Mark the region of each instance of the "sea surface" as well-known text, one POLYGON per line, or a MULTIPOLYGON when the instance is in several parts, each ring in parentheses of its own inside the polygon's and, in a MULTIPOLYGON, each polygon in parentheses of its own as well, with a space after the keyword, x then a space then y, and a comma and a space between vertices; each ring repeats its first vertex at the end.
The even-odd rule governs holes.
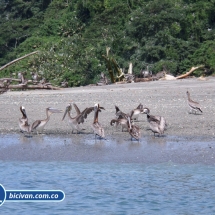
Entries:
MULTIPOLYGON (((82 214, 114 214, 118 215, 131 214, 137 215, 142 214, 215 214, 215 161, 213 164, 213 157, 205 163, 201 156, 205 157, 213 147, 213 142, 201 143, 194 140, 186 144, 189 146, 186 155, 180 146, 184 147, 183 140, 174 142, 168 138, 165 143, 147 141, 143 139, 140 143, 128 142, 124 143, 102 142, 92 144, 88 142, 80 146, 80 143, 75 146, 64 137, 61 145, 61 139, 48 137, 45 143, 30 139, 23 143, 20 139, 11 141, 18 136, 14 136, 4 136, 0 142, 0 182, 6 190, 62 190, 65 194, 65 199, 60 202, 15 202, 5 201, 0 208, 0 214, 82 214), (67 155, 65 160, 62 152, 68 151, 72 154, 73 149, 76 155, 75 159, 67 155), (170 156, 166 160, 161 156, 156 161, 156 156, 160 153, 170 156), (178 158, 175 160, 168 153, 175 155, 177 150, 182 160, 178 158), (106 159, 96 159, 100 151, 106 159), (40 160, 35 154, 45 151, 40 160), (141 153, 146 157, 146 153, 150 159, 140 159, 141 153), (119 154, 120 149, 123 153, 118 160, 115 153, 119 154), (159 148, 159 151, 150 154, 155 148, 159 148), (87 156, 91 159, 80 159, 81 156, 87 156), (193 155, 196 159, 188 162, 193 155), (183 154, 187 156, 186 160, 183 159, 183 154), (54 146, 47 148, 52 142, 54 146), (111 160, 106 158, 112 154, 111 160), (196 151, 196 144, 200 150, 196 151), (10 139, 10 144, 5 143, 10 139), (58 152, 61 156, 55 156, 58 152), (55 152, 54 157, 50 154, 55 152), (132 153, 135 155, 132 160, 132 153), (22 147, 22 151, 17 149, 22 147), (108 154, 103 154, 105 150, 108 154), (173 144, 179 144, 177 147, 173 144), (83 151, 87 151, 84 155, 83 151)), ((213 156, 213 150, 210 155, 213 156)))

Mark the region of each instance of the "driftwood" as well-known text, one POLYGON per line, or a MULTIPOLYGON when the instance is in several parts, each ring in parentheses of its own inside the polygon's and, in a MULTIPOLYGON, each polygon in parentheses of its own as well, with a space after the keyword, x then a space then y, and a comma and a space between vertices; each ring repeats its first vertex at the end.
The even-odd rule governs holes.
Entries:
POLYGON ((154 78, 150 77, 148 78, 135 78, 135 82, 145 82, 157 80, 154 78))
MULTIPOLYGON (((10 85, 6 88, 9 89, 50 89, 55 90, 59 90, 62 88, 56 87, 51 86, 53 85, 25 85, 19 84, 21 85, 10 85)), ((4 87, 0 87, 1 88, 2 88, 4 87)))
POLYGON ((118 81, 120 82, 115 82, 115 84, 125 84, 129 82, 124 81, 118 81))
POLYGON ((12 61, 0 68, 0 71, 13 64, 20 60, 24 59, 25 58, 34 54, 38 53, 40 51, 37 51, 30 53, 26 55, 16 59, 12 61))
POLYGON ((193 67, 186 73, 176 77, 172 75, 168 74, 165 72, 164 73, 164 77, 163 77, 158 80, 175 80, 180 79, 187 78, 191 73, 200 68, 202 68, 205 66, 203 65, 199 65, 201 66, 193 67))
POLYGON ((200 68, 204 67, 204 65, 199 65, 201 66, 193 67, 191 68, 190 71, 182 75, 176 77, 176 79, 180 79, 185 78, 188 76, 194 71, 200 68))
MULTIPOLYGON (((13 82, 11 81, 21 82, 21 79, 9 78, 0 78, 0 82, 5 81, 10 81, 13 82)), ((32 80, 27 80, 28 83, 32 83, 34 81, 32 80)))
MULTIPOLYGON (((0 81, 0 94, 5 92, 10 89, 32 89, 47 89, 58 90, 62 88, 52 86, 52 84, 43 79, 39 81, 37 73, 32 73, 32 79, 34 80, 28 80, 24 78, 24 74, 26 73, 20 72, 18 75, 18 79, 14 78, 1 78, 0 81), (17 84, 11 85, 12 80, 14 82, 19 82, 19 84, 17 84), (29 85, 29 83, 33 83, 35 85, 29 85)), ((38 53, 40 51, 35 51, 26 55, 16 59, 12 61, 0 68, 0 71, 17 62, 25 58, 34 54, 38 53)))
POLYGON ((9 90, 10 89, 19 89, 23 90, 30 89, 47 89, 58 90, 62 88, 52 86, 52 84, 48 82, 44 79, 39 82, 36 83, 32 80, 26 80, 23 75, 22 73, 21 75, 21 79, 9 78, 1 78, 0 81, 0 94, 1 94, 9 90), (10 85, 12 81, 19 82, 19 84, 10 85), (33 83, 35 85, 29 85, 29 83, 33 83))

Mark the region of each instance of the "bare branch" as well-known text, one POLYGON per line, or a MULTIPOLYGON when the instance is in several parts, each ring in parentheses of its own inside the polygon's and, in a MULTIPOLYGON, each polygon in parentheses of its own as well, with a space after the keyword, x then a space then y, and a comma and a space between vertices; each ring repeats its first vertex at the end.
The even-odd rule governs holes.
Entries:
POLYGON ((40 51, 36 51, 31 53, 30 53, 26 55, 16 59, 1 67, 0 70, 0 71, 13 64, 16 63, 16 62, 21 60, 25 58, 34 54, 38 53, 40 51))

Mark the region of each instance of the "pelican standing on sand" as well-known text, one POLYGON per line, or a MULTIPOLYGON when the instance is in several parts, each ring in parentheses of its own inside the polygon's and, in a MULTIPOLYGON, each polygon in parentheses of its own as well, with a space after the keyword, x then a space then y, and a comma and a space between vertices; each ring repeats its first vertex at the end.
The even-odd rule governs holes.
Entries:
POLYGON ((140 103, 137 108, 133 109, 130 114, 131 115, 132 113, 132 119, 136 120, 137 122, 138 120, 139 114, 143 112, 143 105, 140 103))
POLYGON ((28 120, 27 115, 25 109, 25 107, 24 106, 20 106, 20 110, 22 114, 23 115, 21 119, 19 119, 19 126, 22 132, 28 132, 28 134, 31 130, 31 126, 28 124, 28 120))
POLYGON ((193 114, 193 110, 195 113, 195 115, 197 111, 200 111, 202 113, 204 112, 202 111, 200 106, 198 102, 193 101, 190 97, 190 93, 188 91, 186 92, 188 99, 188 104, 193 114))
POLYGON ((115 105, 116 113, 115 114, 118 120, 118 118, 126 118, 126 115, 128 114, 123 113, 119 108, 119 107, 115 105))
POLYGON ((150 115, 150 111, 149 108, 143 108, 143 113, 146 114, 147 114, 147 121, 149 122, 151 131, 154 133, 154 137, 156 132, 157 134, 158 132, 159 136, 164 134, 164 130, 165 130, 167 124, 166 123, 166 119, 165 121, 164 117, 160 116, 156 116, 150 115))
POLYGON ((101 112, 101 109, 105 109, 104 108, 99 106, 99 104, 95 104, 94 107, 94 120, 92 125, 91 126, 94 132, 95 136, 96 139, 96 135, 100 137, 100 138, 104 138, 105 137, 104 130, 100 123, 98 121, 98 112, 101 112))
POLYGON ((70 104, 67 106, 64 114, 62 120, 63 121, 66 115, 67 114, 68 114, 69 120, 69 125, 73 126, 72 127, 72 134, 74 129, 75 130, 76 130, 78 134, 80 131, 79 124, 82 123, 84 123, 84 119, 86 119, 88 114, 90 114, 94 109, 94 107, 86 108, 85 109, 85 110, 81 112, 80 110, 74 102, 73 105, 76 111, 77 115, 74 117, 71 116, 72 105, 70 104))
POLYGON ((32 125, 32 130, 35 129, 37 130, 37 135, 38 133, 38 132, 43 130, 45 126, 48 122, 50 119, 51 114, 54 113, 61 113, 62 111, 63 110, 59 110, 54 108, 49 107, 47 108, 46 109, 46 117, 47 115, 46 119, 40 120, 36 120, 32 125))
POLYGON ((118 125, 121 125, 122 127, 122 132, 125 127, 127 131, 128 126, 127 128, 127 119, 124 118, 120 115, 118 119, 112 119, 110 123, 110 124, 112 127, 114 123, 116 125, 116 129, 118 125))

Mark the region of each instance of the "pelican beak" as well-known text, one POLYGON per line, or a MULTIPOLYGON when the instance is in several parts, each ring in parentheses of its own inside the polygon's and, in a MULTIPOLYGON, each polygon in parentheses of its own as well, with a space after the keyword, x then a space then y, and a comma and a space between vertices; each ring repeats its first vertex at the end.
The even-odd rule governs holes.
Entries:
POLYGON ((69 106, 67 106, 63 116, 62 121, 63 121, 66 115, 69 110, 69 106))
MULTIPOLYGON (((105 110, 105 108, 104 107, 99 107, 99 109, 102 109, 105 110)), ((101 111, 101 110, 100 111, 101 111)))
POLYGON ((61 113, 63 111, 55 108, 49 108, 49 111, 52 113, 61 113))

